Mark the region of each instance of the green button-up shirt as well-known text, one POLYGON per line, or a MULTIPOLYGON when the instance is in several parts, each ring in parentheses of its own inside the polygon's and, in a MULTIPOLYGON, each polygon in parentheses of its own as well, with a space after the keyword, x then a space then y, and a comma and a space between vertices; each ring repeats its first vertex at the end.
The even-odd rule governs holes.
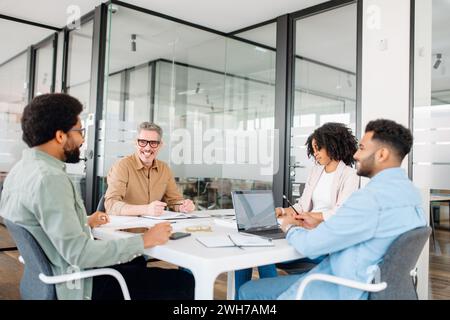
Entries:
MULTIPOLYGON (((44 152, 34 149, 28 149, 23 152, 22 159, 12 168, 4 182, 0 205, 0 215, 7 219, 24 227, 32 234, 42 248, 50 262, 54 275, 59 275, 99 267, 109 266, 127 262, 144 253, 143 240, 140 236, 108 241, 94 240, 87 222, 87 217, 83 202, 65 171, 65 164, 61 161, 44 152)), ((92 291, 92 277, 78 281, 55 285, 58 299, 91 299, 92 291)))

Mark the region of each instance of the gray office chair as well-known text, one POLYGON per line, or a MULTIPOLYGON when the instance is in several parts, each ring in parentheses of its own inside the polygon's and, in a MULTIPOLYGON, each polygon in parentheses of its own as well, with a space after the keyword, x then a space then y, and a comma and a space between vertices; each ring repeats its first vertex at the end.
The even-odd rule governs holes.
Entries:
POLYGON ((325 274, 312 274, 306 277, 302 282, 297 293, 297 299, 301 299, 308 284, 314 281, 325 281, 369 292, 369 300, 418 300, 416 289, 417 281, 417 270, 415 266, 424 246, 430 235, 431 231, 431 227, 420 227, 409 231, 401 235, 392 243, 379 266, 379 279, 375 278, 374 283, 363 283, 343 278, 325 274))
MULTIPOLYGON (((2 247, 0 248, 0 252, 11 251, 13 251, 17 250, 17 247, 13 246, 11 247, 2 247)), ((2 195, 4 180, 0 181, 0 200, 1 198, 1 193, 2 195)), ((1 226, 5 226, 5 224, 2 217, 0 217, 0 224, 1 226)))
POLYGON ((380 280, 388 284, 387 289, 379 292, 370 293, 369 300, 418 300, 416 289, 417 283, 417 271, 415 267, 424 246, 430 235, 431 231, 431 227, 421 227, 409 231, 401 235, 392 243, 379 266, 380 270, 380 280))
POLYGON ((20 284, 20 293, 22 299, 31 300, 53 300, 57 299, 55 284, 70 281, 102 275, 111 275, 117 279, 122 290, 125 300, 130 300, 129 292, 123 276, 116 270, 109 268, 103 268, 84 271, 77 273, 73 273, 54 276, 48 259, 42 249, 32 235, 23 227, 4 218, 5 224, 17 245, 21 256, 19 259, 25 266, 23 275, 20 284))

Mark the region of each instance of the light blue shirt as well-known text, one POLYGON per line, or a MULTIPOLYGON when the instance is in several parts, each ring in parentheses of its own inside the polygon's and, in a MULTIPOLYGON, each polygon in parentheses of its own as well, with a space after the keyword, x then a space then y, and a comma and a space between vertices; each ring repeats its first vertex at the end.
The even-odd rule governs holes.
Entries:
MULTIPOLYGON (((372 178, 370 182, 363 188, 353 193, 331 218, 323 222, 316 229, 308 230, 299 227, 293 228, 287 233, 287 241, 304 255, 312 258, 323 255, 330 254, 320 264, 306 274, 318 273, 327 274, 363 282, 370 282, 373 277, 368 273, 369 267, 379 264, 391 243, 401 234, 412 229, 426 225, 426 220, 419 191, 408 178, 404 170, 399 168, 391 168, 382 171, 372 178)), ((320 281, 315 281, 308 285, 304 293, 303 299, 367 299, 368 293, 363 291, 320 281)), ((295 299, 296 293, 303 276, 286 291, 277 299, 295 299)))

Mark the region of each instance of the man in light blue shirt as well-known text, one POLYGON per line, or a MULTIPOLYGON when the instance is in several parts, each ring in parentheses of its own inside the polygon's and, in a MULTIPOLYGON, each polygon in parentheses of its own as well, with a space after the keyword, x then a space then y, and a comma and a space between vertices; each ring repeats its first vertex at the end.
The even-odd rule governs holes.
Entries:
MULTIPOLYGON (((354 157, 357 162, 358 175, 371 178, 370 182, 363 188, 352 194, 333 217, 311 230, 305 228, 308 224, 303 221, 308 216, 286 217, 281 227, 287 232, 287 240, 298 251, 307 257, 312 258, 329 254, 320 264, 305 274, 263 279, 246 283, 239 292, 239 299, 294 299, 302 279, 307 275, 314 273, 327 274, 362 282, 370 282, 374 276, 369 271, 371 267, 380 263, 388 248, 398 236, 412 229, 426 225, 426 221, 419 192, 408 178, 406 172, 400 168, 402 160, 410 151, 413 139, 409 130, 393 121, 380 119, 368 123, 364 136, 354 157)), ((307 286, 303 298, 308 299, 367 299, 368 293, 363 291, 325 282, 316 281, 307 286)))

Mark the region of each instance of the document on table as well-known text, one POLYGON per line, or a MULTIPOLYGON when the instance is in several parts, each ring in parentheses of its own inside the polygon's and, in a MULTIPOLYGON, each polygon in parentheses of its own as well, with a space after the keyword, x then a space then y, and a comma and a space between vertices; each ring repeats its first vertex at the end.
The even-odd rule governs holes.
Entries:
POLYGON ((164 211, 164 213, 158 216, 143 215, 142 217, 151 219, 160 220, 169 220, 180 219, 201 218, 207 218, 212 217, 208 214, 199 212, 200 211, 190 213, 186 213, 170 211, 164 211))
POLYGON ((198 236, 196 239, 205 246, 209 248, 230 247, 254 247, 275 246, 271 239, 262 238, 257 236, 252 236, 236 234, 229 234, 231 235, 209 236, 198 236))

